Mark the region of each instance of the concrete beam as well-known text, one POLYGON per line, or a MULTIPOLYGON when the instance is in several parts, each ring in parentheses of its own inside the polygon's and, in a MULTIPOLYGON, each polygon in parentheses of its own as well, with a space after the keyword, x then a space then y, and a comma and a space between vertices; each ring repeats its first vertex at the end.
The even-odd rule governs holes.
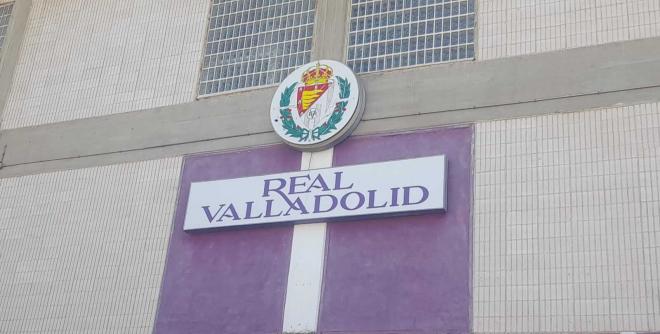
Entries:
MULTIPOLYGON (((575 111, 618 104, 629 104, 660 101, 660 37, 556 52, 493 60, 423 66, 408 69, 361 75, 367 94, 367 103, 364 119, 356 130, 355 135, 464 123, 490 119, 575 111)), ((7 145, 4 161, 4 168, 0 169, 0 177, 4 177, 64 169, 172 156, 199 152, 242 148, 278 142, 269 125, 268 110, 275 88, 271 87, 208 98, 190 103, 135 112, 4 131, 0 133, 0 148, 7 145)))
POLYGON ((368 74, 361 76, 366 86, 368 98, 364 120, 368 120, 498 106, 634 89, 660 86, 660 78, 657 74, 660 67, 660 38, 649 39, 609 44, 599 46, 479 62, 467 61, 419 67, 403 70, 368 74))
MULTIPOLYGON (((326 253, 326 223, 294 225, 293 231, 289 271, 283 321, 283 333, 317 333, 322 291, 324 266, 326 253)), ((345 52, 347 20, 349 16, 350 0, 318 0, 317 5, 315 27, 312 54, 312 59, 330 59, 343 61, 345 52)), ((300 170, 331 167, 333 159, 333 147, 319 152, 303 152, 300 170)))

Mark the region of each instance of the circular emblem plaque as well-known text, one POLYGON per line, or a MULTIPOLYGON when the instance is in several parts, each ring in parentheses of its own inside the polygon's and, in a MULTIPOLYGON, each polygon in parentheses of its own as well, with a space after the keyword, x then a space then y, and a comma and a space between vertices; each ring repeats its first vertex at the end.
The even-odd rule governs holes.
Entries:
POLYGON ((270 112, 272 126, 277 134, 288 144, 299 150, 308 151, 318 151, 334 146, 344 139, 354 130, 362 116, 364 108, 364 98, 363 89, 352 70, 340 62, 329 60, 319 60, 302 66, 290 74, 279 86, 272 100, 270 112))

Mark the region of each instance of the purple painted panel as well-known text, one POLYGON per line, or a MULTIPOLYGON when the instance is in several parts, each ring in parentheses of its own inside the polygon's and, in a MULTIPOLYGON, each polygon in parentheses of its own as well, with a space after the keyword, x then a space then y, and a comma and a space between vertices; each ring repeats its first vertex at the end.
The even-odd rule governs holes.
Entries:
POLYGON ((299 170, 301 154, 282 145, 236 152, 187 157, 184 162, 179 198, 175 215, 174 228, 171 237, 154 330, 155 333, 233 333, 240 334, 277 333, 281 332, 292 236, 292 227, 286 225, 193 234, 183 232, 183 221, 191 182, 242 177, 299 170))
POLYGON ((351 138, 335 148, 334 159, 335 166, 445 154, 448 160, 448 210, 444 213, 418 215, 328 224, 328 247, 319 325, 319 333, 468 333, 470 329, 470 248, 469 231, 471 179, 471 151, 472 127, 439 129, 412 133, 351 138))

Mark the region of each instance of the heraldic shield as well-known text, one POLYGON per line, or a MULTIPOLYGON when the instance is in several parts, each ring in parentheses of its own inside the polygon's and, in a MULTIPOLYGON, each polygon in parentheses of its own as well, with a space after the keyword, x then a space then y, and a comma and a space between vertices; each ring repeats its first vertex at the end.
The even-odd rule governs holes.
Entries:
POLYGON ((276 133, 289 145, 297 149, 305 151, 317 151, 330 147, 347 137, 355 128, 361 119, 364 109, 364 96, 363 89, 353 71, 344 64, 333 60, 318 60, 299 67, 287 76, 280 84, 274 95, 270 108, 271 124, 276 133))
POLYGON ((333 105, 332 104, 334 89, 333 71, 331 67, 317 63, 316 66, 311 68, 303 73, 302 78, 303 86, 298 87, 297 94, 297 111, 306 128, 310 130, 318 126, 332 114, 333 105))

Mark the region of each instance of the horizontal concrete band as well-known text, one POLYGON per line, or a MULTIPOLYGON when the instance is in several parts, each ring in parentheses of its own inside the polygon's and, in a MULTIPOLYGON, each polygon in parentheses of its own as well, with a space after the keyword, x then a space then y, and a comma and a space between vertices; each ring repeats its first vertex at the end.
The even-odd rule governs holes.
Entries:
MULTIPOLYGON (((461 123, 492 119, 571 111, 614 105, 656 101, 660 98, 660 37, 569 50, 493 60, 434 65, 365 75, 360 76, 366 88, 367 98, 365 117, 356 131, 356 135, 461 123)), ((14 129, 0 132, 0 152, 6 146, 0 177, 7 177, 65 169, 166 157, 196 152, 235 149, 279 142, 270 127, 267 112, 275 87, 217 96, 184 104, 34 127, 14 129)))

